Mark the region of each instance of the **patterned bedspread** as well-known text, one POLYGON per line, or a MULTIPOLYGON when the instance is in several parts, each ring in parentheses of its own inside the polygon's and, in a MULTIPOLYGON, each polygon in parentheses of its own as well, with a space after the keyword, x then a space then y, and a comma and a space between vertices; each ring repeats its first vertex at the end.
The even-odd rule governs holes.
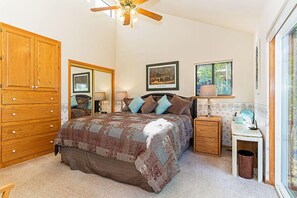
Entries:
POLYGON ((191 119, 187 116, 183 115, 163 114, 165 115, 147 114, 115 113, 109 114, 102 114, 74 119, 64 124, 61 129, 55 141, 55 145, 77 148, 106 157, 133 163, 143 176, 155 192, 160 192, 165 185, 180 171, 177 160, 181 155, 193 133, 191 119))

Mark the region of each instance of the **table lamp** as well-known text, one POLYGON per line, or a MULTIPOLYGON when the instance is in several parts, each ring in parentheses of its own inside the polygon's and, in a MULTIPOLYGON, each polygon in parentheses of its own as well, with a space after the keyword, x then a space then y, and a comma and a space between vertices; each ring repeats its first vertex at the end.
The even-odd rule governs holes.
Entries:
POLYGON ((127 98, 127 91, 117 91, 116 94, 116 101, 121 101, 121 112, 123 108, 123 99, 126 98, 127 98))
POLYGON ((216 89, 216 85, 202 85, 200 88, 200 96, 203 97, 207 97, 208 99, 208 112, 207 117, 212 117, 211 112, 212 112, 211 107, 210 97, 217 96, 216 89))
POLYGON ((94 96, 96 101, 97 99, 99 102, 99 104, 98 111, 101 112, 102 108, 101 109, 102 104, 101 106, 102 103, 100 102, 106 100, 106 96, 105 92, 95 92, 95 96, 94 96))

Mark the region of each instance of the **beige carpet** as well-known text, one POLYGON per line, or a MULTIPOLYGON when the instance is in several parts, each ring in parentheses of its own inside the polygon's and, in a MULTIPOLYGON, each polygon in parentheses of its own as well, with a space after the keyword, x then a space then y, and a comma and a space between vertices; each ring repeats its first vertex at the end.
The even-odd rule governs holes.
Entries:
POLYGON ((194 154, 191 150, 187 150, 184 154, 180 161, 181 168, 181 172, 165 187, 161 193, 157 194, 147 192, 137 187, 124 184, 96 175, 86 174, 79 171, 71 171, 69 167, 60 162, 60 156, 48 155, 20 164, 6 168, 0 170, 0 186, 9 182, 15 182, 16 186, 11 194, 11 198, 73 198, 77 197, 82 198, 106 198, 110 197, 131 198, 149 197, 188 198, 203 197, 201 198, 212 197, 270 197, 268 198, 278 197, 274 187, 264 184, 259 183, 255 180, 248 180, 238 177, 236 178, 231 175, 231 151, 223 151, 222 157, 213 157, 194 154))

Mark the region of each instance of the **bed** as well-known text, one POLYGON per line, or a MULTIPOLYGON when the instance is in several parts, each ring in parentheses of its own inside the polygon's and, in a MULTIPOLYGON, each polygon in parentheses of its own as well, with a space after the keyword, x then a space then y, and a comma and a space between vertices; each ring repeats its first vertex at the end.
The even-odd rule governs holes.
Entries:
MULTIPOLYGON (((55 153, 61 152, 61 161, 69 166, 73 170, 79 170, 88 173, 92 173, 107 177, 120 182, 138 186, 147 191, 159 193, 165 187, 180 170, 178 160, 184 151, 188 149, 193 133, 193 120, 196 116, 196 101, 194 100, 189 107, 191 115, 176 115, 168 113, 160 115, 153 113, 146 114, 126 112, 105 114, 101 114, 74 119, 69 121, 62 126, 55 141, 55 153)), ((143 95, 143 99, 152 96, 157 100, 165 94, 169 100, 175 95, 167 93, 143 95)), ((185 97, 179 96, 180 98, 189 99, 185 97)))

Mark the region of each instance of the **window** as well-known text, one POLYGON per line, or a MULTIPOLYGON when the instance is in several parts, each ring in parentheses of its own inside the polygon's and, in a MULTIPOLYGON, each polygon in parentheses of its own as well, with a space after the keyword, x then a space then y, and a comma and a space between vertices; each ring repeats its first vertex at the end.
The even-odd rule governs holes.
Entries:
MULTIPOLYGON (((106 1, 102 0, 96 0, 95 3, 95 7, 110 7, 110 6, 106 1)), ((111 10, 105 10, 107 11, 102 11, 102 12, 111 17, 113 17, 113 11, 111 10)))
POLYGON ((232 61, 227 61, 225 62, 220 62, 204 64, 197 64, 196 67, 196 96, 200 96, 200 86, 203 85, 208 85, 215 84, 217 87, 217 95, 220 96, 228 96, 232 95, 232 61))

